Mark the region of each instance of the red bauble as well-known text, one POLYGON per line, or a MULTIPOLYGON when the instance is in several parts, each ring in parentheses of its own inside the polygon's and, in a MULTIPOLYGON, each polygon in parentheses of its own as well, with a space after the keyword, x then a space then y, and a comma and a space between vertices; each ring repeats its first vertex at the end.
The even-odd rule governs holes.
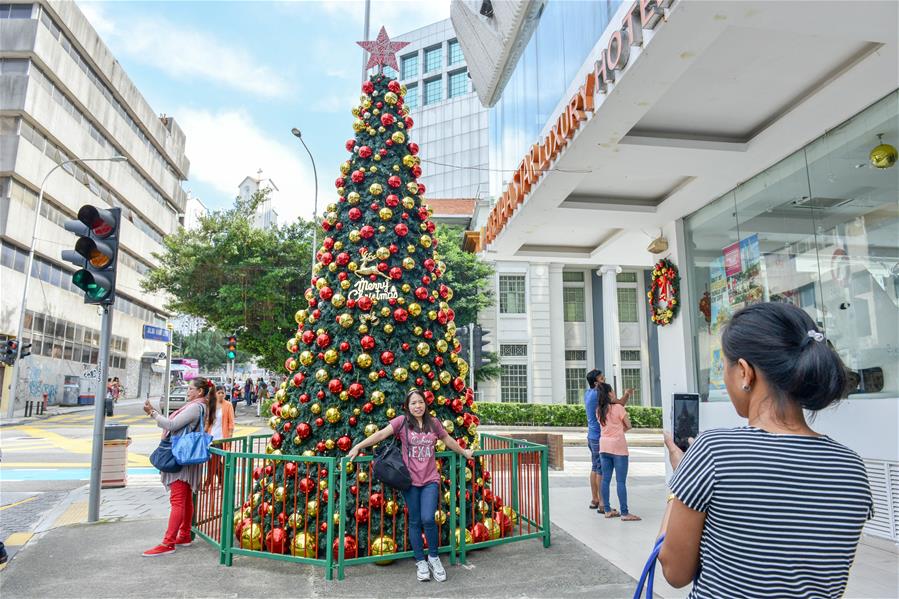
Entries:
POLYGON ((252 518, 244 518, 235 528, 235 535, 238 541, 242 540, 241 539, 241 534, 243 528, 252 524, 252 518))
POLYGON ((367 158, 371 157, 372 153, 372 149, 367 145, 359 146, 358 155, 362 158, 367 158))
POLYGON ((373 411, 374 407, 374 406, 371 402, 367 402, 362 406, 362 411, 367 414, 369 414, 373 411))
POLYGON ((344 435, 337 439, 336 445, 340 450, 345 452, 350 450, 352 446, 352 441, 350 437, 346 435, 344 435))
POLYGON ((349 350, 350 348, 350 344, 346 341, 344 341, 339 344, 339 347, 340 351, 345 352, 349 350))
POLYGON ((358 492, 358 490, 357 485, 353 484, 355 485, 351 485, 349 489, 351 494, 354 496, 356 496, 358 492))
POLYGON ((362 524, 367 522, 369 518, 369 512, 368 508, 363 507, 359 507, 355 512, 355 518, 358 523, 362 524))
POLYGON ((319 417, 314 421, 314 424, 318 427, 319 427, 323 426, 325 422, 323 418, 319 417))
MULTIPOLYGON (((494 514, 494 518, 500 529, 502 536, 507 536, 513 532, 513 522, 509 516, 499 510, 501 506, 496 508, 498 511, 494 514)), ((502 503, 500 499, 500 504, 502 503)))
POLYGON ((425 269, 429 271, 429 272, 433 272, 436 267, 436 263, 433 259, 429 258, 424 261, 424 263, 425 269))
POLYGON ((352 152, 354 148, 356 143, 356 139, 350 139, 346 141, 345 146, 347 151, 352 152))
POLYGON ((388 90, 394 93, 399 94, 401 90, 401 86, 398 80, 391 80, 388 84, 388 90))
POLYGON ((409 343, 405 342, 404 341, 401 346, 404 351, 408 351, 410 347, 409 343))
POLYGON ((334 258, 331 252, 327 251, 320 254, 319 260, 326 266, 332 262, 334 258))
POLYGON ((413 165, 411 171, 414 177, 420 177, 422 173, 422 168, 418 165, 413 165))
POLYGON ((367 312, 371 309, 373 304, 373 300, 368 296, 363 296, 357 301, 357 305, 360 310, 367 312))
POLYGON ((374 235, 375 231, 374 227, 370 225, 364 225, 360 230, 360 234, 363 238, 368 239, 374 235))
POLYGON ((284 468, 284 473, 285 477, 290 478, 294 477, 297 474, 298 470, 297 464, 294 462, 286 462, 284 468))
POLYGON ((427 288, 421 286, 416 288, 414 293, 416 297, 420 300, 424 300, 428 298, 429 293, 427 288))
POLYGON ((463 380, 459 377, 456 377, 452 382, 453 388, 458 392, 462 392, 465 388, 465 384, 463 380))
POLYGON ((270 503, 264 501, 258 506, 257 511, 258 515, 264 518, 268 515, 269 509, 274 509, 270 503))
POLYGON ((305 494, 313 493, 316 487, 314 480, 308 477, 303 477, 299 482, 297 486, 300 491, 305 494))
POLYGON ((398 322, 402 323, 407 321, 408 317, 408 312, 403 308, 397 308, 393 314, 394 319, 398 322))
POLYGON ((408 145, 407 143, 407 148, 410 154, 415 155, 419 152, 419 147, 416 143, 412 142, 411 141, 408 145))
POLYGON ((383 113, 380 119, 381 123, 384 127, 388 127, 394 125, 395 119, 392 114, 388 113, 383 113))
POLYGON ((394 175, 389 177, 387 182, 390 187, 397 188, 402 185, 402 179, 398 176, 394 175))
POLYGON ((393 139, 388 139, 385 141, 385 145, 388 147, 392 147, 394 144, 395 143, 391 140, 393 139))
POLYGON ((424 393, 424 397, 427 404, 430 405, 434 402, 434 395, 432 391, 427 389, 424 393))
POLYGON ((383 494, 379 493, 372 493, 369 499, 369 504, 371 508, 377 510, 381 508, 384 504, 384 498, 383 494))
POLYGON ((285 553, 287 544, 287 536, 286 531, 282 528, 274 528, 266 534, 265 543, 266 550, 272 553, 281 554, 285 553))
POLYGON ((399 267, 392 267, 389 271, 389 275, 391 279, 396 280, 400 280, 403 276, 403 270, 399 267))
POLYGON ((375 90, 374 85, 371 81, 367 80, 363 82, 362 87, 362 91, 366 94, 370 94, 375 90))
MULTIPOLYGON (((344 559, 351 559, 357 557, 358 548, 355 538, 350 535, 345 535, 343 543, 344 559)), ((339 539, 335 539, 332 546, 332 550, 335 561, 339 559, 339 545, 340 541, 339 539)))
POLYGON ((256 467, 253 471, 253 476, 254 480, 258 480, 262 475, 263 471, 262 468, 256 467))
POLYGON ((319 289, 319 295, 323 300, 328 301, 333 297, 333 291, 330 287, 326 286, 319 289))
POLYGON ((326 333, 322 333, 316 338, 316 342, 319 347, 323 349, 328 347, 331 342, 330 336, 326 333))
POLYGON ((383 157, 387 156, 387 152, 386 148, 382 148, 379 150, 379 154, 383 157))
POLYGON ((352 172, 351 179, 353 182, 358 184, 363 182, 365 178, 365 172, 362 170, 357 170, 352 172))
POLYGON ((361 211, 358 207, 354 207, 349 210, 348 215, 351 221, 359 220, 363 216, 361 211))
POLYGON ((444 364, 444 359, 440 356, 436 356, 434 360, 435 365, 441 368, 444 364))
POLYGON ((308 402, 310 399, 309 395, 304 393, 299 396, 299 401, 304 404, 308 402))
POLYGON ((350 374, 353 370, 353 366, 351 362, 347 361, 342 365, 342 369, 345 373, 350 374))
POLYGON ((277 432, 274 432, 271 437, 270 440, 271 445, 275 448, 279 448, 281 445, 283 440, 281 434, 277 432))
POLYGON ((378 372, 379 378, 385 378, 387 373, 386 372, 385 370, 381 369, 378 372))
POLYGON ((361 398, 364 394, 364 388, 362 384, 357 382, 355 382, 349 385, 348 392, 349 396, 355 399, 361 398))
POLYGON ((414 122, 412 118, 408 116, 404 118, 405 129, 410 129, 414 126, 414 122))
POLYGON ((482 522, 478 522, 473 525, 471 532, 474 543, 484 542, 489 540, 489 532, 486 527, 482 522))
POLYGON ((357 420, 356 416, 351 416, 349 419, 349 424, 352 426, 356 426, 357 422, 357 420))
POLYGON ((315 334, 313 330, 307 329, 302 333, 301 339, 306 345, 312 344, 315 339, 315 334))
POLYGON ((283 426, 283 430, 285 433, 289 433, 291 431, 292 427, 292 423, 288 421, 289 422, 285 422, 283 426))
POLYGON ((426 330, 423 334, 424 338, 429 340, 433 338, 433 332, 430 330, 426 330))
POLYGON ((322 453, 326 451, 326 447, 324 442, 323 441, 319 441, 316 445, 316 450, 318 453, 322 453))
POLYGON ((399 205, 399 199, 397 195, 393 194, 389 194, 385 199, 385 204, 389 207, 393 208, 399 205))
POLYGON ((380 359, 383 364, 389 366, 394 362, 395 357, 392 351, 385 351, 380 354, 380 359))
POLYGON ((360 344, 363 350, 368 351, 375 347, 375 340, 372 336, 368 335, 364 335, 360 340, 360 344))
POLYGON ((310 425, 304 422, 297 425, 297 435, 302 439, 308 438, 311 434, 312 431, 310 425))
POLYGON ((403 223, 398 223, 394 228, 395 234, 401 237, 405 237, 408 234, 409 230, 407 225, 403 223))
POLYGON ((345 180, 341 177, 340 177, 335 180, 335 187, 339 188, 345 186, 345 180))
POLYGON ((380 206, 378 203, 374 202, 369 206, 372 211, 375 212, 379 211, 380 207, 380 206))
POLYGON ((344 266, 348 264, 350 260, 350 255, 346 252, 342 252, 337 255, 336 259, 336 263, 340 266, 344 266))
POLYGON ((328 388, 331 393, 336 395, 340 393, 343 389, 343 383, 338 379, 331 379, 328 384, 328 388))
POLYGON ((324 399, 325 396, 324 391, 320 390, 318 392, 317 390, 316 396, 319 400, 324 399))

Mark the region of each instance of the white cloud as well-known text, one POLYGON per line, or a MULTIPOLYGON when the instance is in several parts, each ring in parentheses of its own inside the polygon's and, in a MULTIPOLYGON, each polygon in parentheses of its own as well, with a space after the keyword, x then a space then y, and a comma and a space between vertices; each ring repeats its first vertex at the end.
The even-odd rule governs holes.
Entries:
MULTIPOLYGON (((259 168, 263 169, 263 176, 274 181, 281 191, 274 198, 274 209, 278 212, 279 223, 283 224, 300 216, 310 218, 313 212, 314 194, 314 181, 311 165, 305 152, 287 130, 284 131, 284 141, 275 141, 254 123, 251 117, 244 111, 229 109, 214 112, 200 109, 182 108, 174 113, 186 135, 186 153, 191 159, 190 178, 204 183, 223 193, 229 200, 237 196, 239 183, 248 175, 255 176, 259 168)), ((324 180, 319 182, 319 212, 323 210, 324 180)))
MULTIPOLYGON (((450 0, 372 0, 370 18, 371 38, 375 37, 383 24, 390 35, 398 35, 450 17, 450 0)), ((361 31, 364 20, 364 0, 330 0, 321 2, 288 1, 278 5, 307 13, 310 5, 320 8, 328 17, 336 17, 343 23, 349 21, 357 26, 360 35, 357 39, 361 38, 361 31)))
POLYGON ((205 80, 266 98, 285 97, 292 93, 292 86, 276 70, 263 64, 244 50, 233 40, 222 40, 208 33, 187 27, 156 16, 146 16, 115 22, 105 13, 99 4, 85 3, 80 7, 91 23, 117 53, 125 54, 136 61, 157 69, 181 81, 205 80))

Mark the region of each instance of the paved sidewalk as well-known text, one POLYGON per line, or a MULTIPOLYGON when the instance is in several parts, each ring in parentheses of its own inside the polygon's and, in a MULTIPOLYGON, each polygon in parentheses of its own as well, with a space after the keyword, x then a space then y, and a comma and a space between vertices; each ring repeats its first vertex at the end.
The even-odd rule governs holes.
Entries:
MULTIPOLYGON (((505 435, 511 433, 553 433, 562 435, 564 447, 586 447, 587 428, 585 427, 521 426, 487 425, 477 427, 480 432, 498 435, 505 435)), ((662 429, 633 429, 626 434, 628 445, 632 447, 663 447, 662 429)))
MULTIPOLYGON (((24 415, 24 408, 16 410, 16 415, 12 418, 3 417, 0 421, 0 427, 13 426, 25 424, 29 424, 55 416, 81 412, 91 412, 95 409, 95 405, 65 406, 48 406, 47 410, 41 415, 34 415, 26 418, 24 415)), ((122 399, 115 404, 115 408, 132 405, 143 404, 144 398, 122 399)), ((151 401, 155 404, 159 401, 159 397, 150 397, 151 401)))

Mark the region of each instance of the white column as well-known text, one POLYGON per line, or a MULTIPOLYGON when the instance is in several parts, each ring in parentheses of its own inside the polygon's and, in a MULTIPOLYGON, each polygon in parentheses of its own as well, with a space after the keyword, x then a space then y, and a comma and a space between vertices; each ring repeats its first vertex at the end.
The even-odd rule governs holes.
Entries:
POLYGON ((603 330, 604 364, 603 369, 608 383, 616 387, 616 390, 621 391, 620 359, 619 320, 617 297, 617 274, 620 266, 614 265, 604 265, 599 268, 602 277, 603 299, 603 330))
POLYGON ((563 264, 553 263, 549 265, 550 348, 550 358, 552 389, 552 395, 550 399, 551 403, 565 403, 565 363, 564 359, 565 343, 565 336, 563 302, 563 279, 562 275, 563 264))

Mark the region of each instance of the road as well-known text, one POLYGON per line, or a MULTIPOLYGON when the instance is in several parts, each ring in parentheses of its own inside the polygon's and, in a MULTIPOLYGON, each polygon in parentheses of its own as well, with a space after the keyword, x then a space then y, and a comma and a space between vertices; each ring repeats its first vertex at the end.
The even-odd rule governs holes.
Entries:
MULTIPOLYGON (((26 535, 38 522, 43 515, 51 509, 70 491, 89 482, 94 411, 88 410, 71 412, 24 424, 0 428, 0 449, 2 456, 0 463, 0 540, 6 540, 8 545, 14 545, 18 535, 26 535)), ((131 400, 116 406, 114 416, 106 419, 108 424, 123 424, 129 426, 128 435, 132 440, 129 450, 128 471, 130 477, 144 477, 156 475, 156 470, 150 465, 149 456, 158 444, 160 432, 153 421, 143 413, 141 401, 131 400)), ((247 435, 262 430, 263 421, 256 417, 256 407, 249 408, 240 403, 236 415, 236 435, 247 435)))

